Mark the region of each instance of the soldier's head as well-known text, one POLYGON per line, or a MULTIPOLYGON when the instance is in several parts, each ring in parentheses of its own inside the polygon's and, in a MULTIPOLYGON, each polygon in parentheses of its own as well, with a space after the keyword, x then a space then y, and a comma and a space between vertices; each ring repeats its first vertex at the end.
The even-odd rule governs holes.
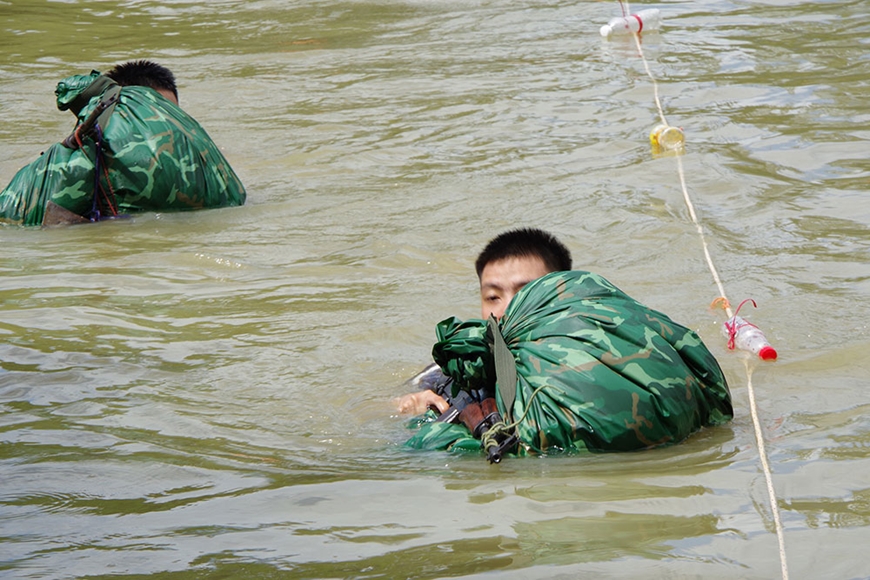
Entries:
POLYGON ((143 86, 152 88, 177 105, 178 101, 178 94, 174 75, 169 69, 151 61, 145 60, 137 60, 117 65, 105 74, 121 86, 143 86))
POLYGON ((539 229, 525 228, 505 232, 490 241, 478 257, 475 264, 480 283, 481 309, 482 317, 486 320, 491 314, 500 319, 514 295, 524 286, 533 280, 552 272, 570 270, 572 266, 572 260, 570 252, 561 242, 552 235, 539 229))

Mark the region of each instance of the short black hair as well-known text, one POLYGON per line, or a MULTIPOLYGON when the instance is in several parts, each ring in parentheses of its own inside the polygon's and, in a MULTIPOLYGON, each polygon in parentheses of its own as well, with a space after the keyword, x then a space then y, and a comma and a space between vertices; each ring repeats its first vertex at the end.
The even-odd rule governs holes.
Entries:
POLYGON ((490 263, 510 258, 523 257, 537 257, 542 260, 547 269, 551 272, 572 270, 572 258, 569 250, 555 236, 539 229, 531 228, 522 228, 505 232, 490 241, 477 258, 475 265, 478 277, 482 274, 484 268, 490 263))
POLYGON ((177 88, 174 75, 169 69, 152 61, 146 60, 137 60, 117 65, 105 74, 121 86, 144 86, 157 90, 162 89, 172 92, 178 100, 177 88))

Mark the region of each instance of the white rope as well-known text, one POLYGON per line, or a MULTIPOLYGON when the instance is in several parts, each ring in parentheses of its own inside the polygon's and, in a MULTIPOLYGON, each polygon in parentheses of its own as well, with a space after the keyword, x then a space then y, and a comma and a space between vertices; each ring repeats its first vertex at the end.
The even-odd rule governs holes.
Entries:
MULTIPOLYGON (((716 285, 719 291, 719 295, 724 298, 726 295, 723 284, 716 268, 713 263, 704 231, 698 219, 690 196, 687 189, 684 170, 681 156, 677 155, 678 171, 679 177, 684 198, 686 204, 691 218, 695 226, 701 241, 707 264, 716 285)), ((724 308, 729 319, 734 315, 726 298, 724 304, 724 308)))
MULTIPOLYGON (((749 400, 750 412, 762 469, 766 483, 771 510, 778 542, 782 576, 783 580, 788 580, 788 573, 783 531, 778 506, 778 502, 773 484, 771 471, 768 461, 763 435, 758 417, 757 408, 751 377, 751 371, 748 361, 744 361, 747 379, 747 392, 749 400)), ((677 153, 678 174, 685 202, 702 244, 706 262, 721 296, 725 299, 724 306, 726 313, 730 319, 733 315, 721 279, 714 265, 709 249, 704 231, 697 217, 686 183, 684 170, 681 156, 677 153)), ((645 69, 653 85, 655 102, 663 125, 669 126, 660 100, 658 86, 646 59, 637 33, 632 33, 634 40, 645 69)), ((628 2, 620 2, 623 6, 623 12, 628 13, 628 2)))
POLYGON ((750 406, 750 410, 760 459, 762 466, 778 542, 782 576, 783 580, 788 580, 788 572, 783 531, 778 506, 778 502, 773 484, 771 472, 768 461, 762 432, 760 425, 751 377, 752 373, 748 362, 744 360, 747 376, 747 389, 750 406))

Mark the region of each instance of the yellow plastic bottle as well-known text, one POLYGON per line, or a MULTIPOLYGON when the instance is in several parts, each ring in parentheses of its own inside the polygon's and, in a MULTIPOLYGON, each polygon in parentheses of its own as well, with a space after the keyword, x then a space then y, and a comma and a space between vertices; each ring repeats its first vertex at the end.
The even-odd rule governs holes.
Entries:
POLYGON ((650 142, 654 148, 663 151, 678 151, 682 149, 685 141, 683 132, 680 128, 662 124, 654 128, 650 135, 650 142))

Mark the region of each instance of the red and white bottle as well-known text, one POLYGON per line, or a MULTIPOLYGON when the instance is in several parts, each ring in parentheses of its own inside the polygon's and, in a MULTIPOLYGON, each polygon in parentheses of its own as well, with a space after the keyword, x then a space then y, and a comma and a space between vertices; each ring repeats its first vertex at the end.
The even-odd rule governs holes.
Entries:
POLYGON ((758 356, 763 360, 768 361, 775 361, 778 355, 776 351, 770 344, 761 330, 756 326, 739 316, 735 315, 725 322, 723 328, 724 333, 729 339, 728 343, 729 349, 737 348, 749 352, 758 356))
POLYGON ((650 30, 657 30, 661 24, 661 17, 659 9, 646 9, 633 14, 629 14, 625 16, 613 18, 605 25, 600 28, 600 35, 606 38, 612 34, 624 34, 639 33, 650 30))

